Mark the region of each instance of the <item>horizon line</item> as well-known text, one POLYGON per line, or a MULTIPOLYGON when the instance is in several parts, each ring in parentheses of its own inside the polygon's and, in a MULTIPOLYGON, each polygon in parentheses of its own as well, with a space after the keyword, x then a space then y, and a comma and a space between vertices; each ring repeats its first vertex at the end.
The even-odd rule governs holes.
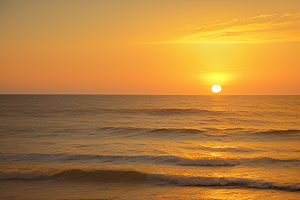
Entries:
POLYGON ((80 93, 0 93, 0 95, 83 95, 81 96, 88 95, 86 96, 91 95, 98 96, 96 95, 111 96, 300 96, 300 94, 104 94, 92 93, 88 94, 80 93))

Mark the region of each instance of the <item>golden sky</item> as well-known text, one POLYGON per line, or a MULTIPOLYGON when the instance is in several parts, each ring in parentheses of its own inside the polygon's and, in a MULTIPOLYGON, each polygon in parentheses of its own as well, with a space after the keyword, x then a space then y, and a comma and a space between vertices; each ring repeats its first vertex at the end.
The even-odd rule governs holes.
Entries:
POLYGON ((148 0, 0 0, 0 93, 59 94, 182 94, 204 95, 211 94, 211 85, 218 84, 222 86, 222 94, 242 95, 247 94, 292 94, 300 95, 300 0, 148 0))

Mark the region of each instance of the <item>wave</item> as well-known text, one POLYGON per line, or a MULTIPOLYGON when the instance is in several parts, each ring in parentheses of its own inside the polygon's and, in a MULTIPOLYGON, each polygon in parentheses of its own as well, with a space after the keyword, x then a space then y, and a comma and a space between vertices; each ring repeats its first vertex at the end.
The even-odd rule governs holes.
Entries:
POLYGON ((20 108, 9 110, 8 110, 7 114, 12 113, 10 112, 17 113, 26 114, 30 114, 34 116, 37 115, 48 116, 44 114, 47 113, 89 113, 93 114, 108 113, 128 113, 139 114, 139 113, 160 115, 163 114, 217 114, 221 114, 227 112, 223 110, 221 110, 201 109, 195 108, 163 108, 156 107, 152 108, 76 108, 64 109, 60 109, 32 108, 28 109, 24 108, 20 108))
POLYGON ((232 160, 224 159, 195 159, 185 158, 181 158, 177 160, 177 165, 188 166, 214 166, 212 167, 221 166, 232 166, 239 165, 239 163, 237 160, 231 159, 232 160))
POLYGON ((147 132, 156 133, 162 133, 173 132, 188 133, 202 133, 206 131, 198 129, 186 128, 157 128, 155 129, 150 130, 147 132))
POLYGON ((25 171, 13 170, 10 170, 6 171, 0 171, 0 180, 11 180, 15 179, 24 180, 40 180, 49 178, 50 176, 46 173, 40 170, 33 170, 25 171))
POLYGON ((269 182, 244 178, 226 177, 214 177, 192 176, 177 175, 157 174, 144 172, 133 170, 111 169, 84 170, 80 169, 69 169, 50 174, 39 170, 33 171, 0 171, 0 180, 41 180, 64 181, 70 181, 74 182, 78 181, 97 182, 118 182, 123 183, 138 182, 159 183, 183 186, 216 187, 214 186, 222 187, 226 187, 230 186, 247 188, 268 189, 291 191, 300 191, 300 186, 289 184, 281 185, 273 182, 269 182))
POLYGON ((285 135, 296 134, 300 134, 300 130, 295 129, 279 130, 269 129, 271 130, 265 131, 258 131, 254 133, 261 134, 268 134, 281 135, 285 135))
POLYGON ((51 179, 60 180, 85 181, 89 181, 110 182, 127 182, 144 181, 147 179, 147 175, 148 174, 137 171, 129 170, 111 170, 107 169, 101 170, 96 170, 88 171, 77 169, 73 169, 69 170, 63 171, 62 172, 55 174, 51 177, 51 179))
POLYGON ((136 114, 140 113, 149 114, 161 115, 164 114, 168 115, 173 114, 221 114, 226 112, 227 111, 219 110, 202 109, 192 108, 128 108, 116 109, 118 108, 113 109, 103 108, 104 109, 96 108, 94 109, 80 109, 68 110, 68 111, 94 113, 108 112, 113 113, 131 113, 136 114))
POLYGON ((138 171, 130 170, 106 169, 93 170, 71 169, 67 169, 53 173, 41 170, 30 170, 28 171, 16 170, 0 171, 0 180, 43 180, 66 181, 88 181, 109 182, 124 182, 145 181, 147 178, 147 174, 138 171))
POLYGON ((267 157, 245 158, 236 159, 210 158, 205 157, 201 158, 191 158, 175 156, 136 156, 128 156, 106 155, 83 155, 61 154, 0 154, 0 162, 3 163, 69 163, 80 162, 98 164, 106 163, 106 164, 110 163, 115 165, 130 164, 143 164, 166 165, 189 166, 195 166, 220 167, 224 166, 230 167, 238 165, 250 164, 253 163, 257 164, 258 162, 263 165, 283 164, 294 165, 300 165, 300 158, 282 159, 267 157))
POLYGON ((177 132, 194 133, 201 133, 206 131, 207 130, 203 130, 194 128, 182 128, 164 127, 132 127, 114 126, 107 126, 103 127, 99 127, 98 129, 103 130, 107 129, 116 130, 123 130, 136 131, 134 130, 140 131, 157 132, 172 132, 170 131, 177 132))
POLYGON ((119 109, 114 111, 121 112, 135 112, 133 113, 140 112, 154 114, 186 114, 193 113, 197 114, 202 113, 215 113, 213 114, 219 113, 223 113, 226 111, 216 110, 203 109, 191 108, 138 108, 134 109, 119 109))
POLYGON ((81 155, 59 154, 0 154, 0 161, 3 163, 34 163, 38 162, 49 163, 60 163, 79 162, 104 163, 122 164, 131 163, 146 164, 167 165, 190 166, 234 166, 239 164, 239 162, 233 159, 229 160, 225 159, 199 158, 188 158, 176 156, 123 156, 101 155, 81 155))
POLYGON ((247 188, 268 189, 280 190, 291 191, 300 191, 300 187, 296 185, 279 185, 275 183, 271 182, 266 182, 262 181, 243 178, 211 177, 199 177, 179 176, 173 175, 153 174, 149 174, 148 177, 149 180, 164 182, 175 185, 184 186, 197 186, 208 187, 220 186, 222 187, 235 186, 247 188))
POLYGON ((294 136, 298 137, 300 133, 300 130, 294 129, 289 129, 285 130, 279 129, 259 130, 243 128, 239 127, 233 128, 226 128, 204 127, 200 128, 186 127, 179 127, 181 128, 173 127, 136 127, 116 126, 106 126, 102 127, 98 127, 97 130, 111 130, 112 132, 117 131, 118 133, 122 133, 131 132, 129 133, 137 132, 141 132, 137 134, 147 134, 147 136, 150 136, 149 133, 170 134, 200 134, 204 136, 213 137, 228 136, 232 136, 232 134, 239 135, 251 135, 255 134, 260 135, 268 135, 287 136, 294 137, 294 136))
POLYGON ((255 162, 259 161, 263 162, 280 163, 293 162, 299 164, 300 164, 300 159, 298 158, 297 160, 296 158, 292 159, 280 159, 268 157, 258 157, 260 158, 245 159, 243 160, 247 160, 255 162))
POLYGON ((230 128, 232 129, 226 128, 222 129, 216 128, 209 128, 209 127, 201 129, 197 128, 192 128, 184 127, 180 128, 170 127, 135 127, 117 126, 106 126, 102 127, 99 127, 98 130, 104 130, 119 131, 117 132, 124 131, 140 131, 146 133, 165 133, 174 134, 178 133, 191 134, 195 134, 200 133, 198 134, 212 135, 212 136, 217 134, 220 133, 224 134, 228 133, 237 132, 241 132, 246 131, 245 129, 241 128, 230 128))

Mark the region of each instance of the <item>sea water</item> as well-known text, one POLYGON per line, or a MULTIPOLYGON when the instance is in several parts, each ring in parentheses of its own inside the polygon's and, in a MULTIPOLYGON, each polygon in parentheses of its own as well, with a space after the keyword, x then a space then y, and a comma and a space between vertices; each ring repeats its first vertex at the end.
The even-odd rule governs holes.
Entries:
POLYGON ((0 199, 7 199, 300 199, 300 96, 224 96, 220 95, 204 96, 159 96, 109 95, 0 95, 0 199))

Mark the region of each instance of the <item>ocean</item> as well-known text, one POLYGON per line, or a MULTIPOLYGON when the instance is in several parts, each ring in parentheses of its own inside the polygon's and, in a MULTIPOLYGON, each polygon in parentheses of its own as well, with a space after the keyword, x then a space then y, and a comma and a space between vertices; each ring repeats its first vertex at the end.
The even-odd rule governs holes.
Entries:
POLYGON ((190 96, 112 95, 0 95, 0 199, 135 199, 223 199, 300 199, 300 96, 228 96, 224 95, 190 96))

